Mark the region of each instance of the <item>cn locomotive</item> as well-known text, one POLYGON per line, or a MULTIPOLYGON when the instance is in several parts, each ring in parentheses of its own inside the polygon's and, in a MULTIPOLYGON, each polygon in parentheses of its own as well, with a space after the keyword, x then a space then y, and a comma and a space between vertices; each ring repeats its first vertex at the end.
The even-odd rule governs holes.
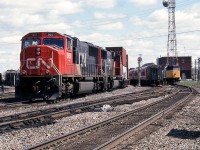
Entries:
MULTIPOLYGON (((148 64, 144 64, 140 69, 140 77, 141 85, 151 85, 153 84, 158 85, 160 82, 159 67, 153 63, 146 63, 148 64)), ((137 68, 132 68, 134 69, 130 69, 129 72, 130 83, 135 86, 138 84, 139 74, 139 69, 137 68)))
POLYGON ((118 87, 124 87, 130 82, 127 78, 128 65, 126 51, 123 47, 110 47, 104 48, 92 44, 88 42, 80 41, 77 37, 73 37, 68 35, 55 32, 35 32, 33 33, 29 33, 22 38, 22 43, 20 57, 20 73, 17 79, 15 89, 16 97, 27 98, 30 100, 41 98, 45 100, 54 100, 69 97, 72 95, 102 91, 111 90, 118 87))

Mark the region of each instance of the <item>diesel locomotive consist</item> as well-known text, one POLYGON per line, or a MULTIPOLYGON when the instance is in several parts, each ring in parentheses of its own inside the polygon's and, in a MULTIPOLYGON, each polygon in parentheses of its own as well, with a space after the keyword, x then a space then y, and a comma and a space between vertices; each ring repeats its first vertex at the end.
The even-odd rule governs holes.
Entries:
POLYGON ((128 65, 126 51, 123 47, 111 47, 103 48, 87 42, 81 41, 77 38, 55 32, 36 32, 34 33, 29 33, 22 38, 22 43, 20 57, 20 72, 16 82, 16 97, 25 97, 31 99, 43 98, 45 100, 55 100, 61 98, 69 97, 76 94, 89 93, 109 90, 120 87, 124 87, 130 82, 127 78, 128 65))
MULTIPOLYGON (((159 68, 158 65, 153 64, 155 63, 146 63, 148 64, 144 64, 140 69, 140 77, 141 85, 149 85, 153 84, 158 85, 160 82, 159 68)), ((138 68, 134 68, 129 70, 129 76, 131 84, 135 86, 138 84, 139 74, 139 70, 138 68)))

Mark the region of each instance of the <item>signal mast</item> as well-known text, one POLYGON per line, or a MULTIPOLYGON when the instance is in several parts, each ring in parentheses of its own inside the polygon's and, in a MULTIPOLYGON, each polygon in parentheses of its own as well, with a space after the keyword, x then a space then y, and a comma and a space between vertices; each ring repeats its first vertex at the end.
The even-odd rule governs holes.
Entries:
POLYGON ((168 34, 167 51, 167 62, 166 66, 169 65, 177 65, 178 67, 178 60, 177 47, 176 34, 175 17, 175 6, 176 8, 175 0, 163 0, 163 6, 168 8, 168 34))

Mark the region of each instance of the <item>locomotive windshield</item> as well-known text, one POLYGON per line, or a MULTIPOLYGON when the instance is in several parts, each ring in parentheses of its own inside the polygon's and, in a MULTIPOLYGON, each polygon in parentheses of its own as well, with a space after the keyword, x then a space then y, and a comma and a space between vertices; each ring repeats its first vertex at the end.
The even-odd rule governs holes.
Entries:
POLYGON ((60 38, 45 38, 43 42, 44 45, 47 45, 55 47, 58 49, 63 49, 64 47, 64 40, 60 38))
POLYGON ((178 66, 174 66, 168 65, 166 69, 167 70, 180 70, 178 66))
POLYGON ((35 45, 40 45, 41 44, 41 40, 39 39, 34 39, 36 38, 32 39, 26 39, 22 41, 22 49, 24 49, 28 47, 28 46, 35 45))

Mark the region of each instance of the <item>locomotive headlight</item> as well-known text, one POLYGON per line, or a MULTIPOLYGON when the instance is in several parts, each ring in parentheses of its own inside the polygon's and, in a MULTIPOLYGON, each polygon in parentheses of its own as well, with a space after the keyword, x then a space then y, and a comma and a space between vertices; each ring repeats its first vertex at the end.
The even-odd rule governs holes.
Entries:
POLYGON ((36 54, 39 55, 40 55, 41 51, 41 48, 37 47, 39 48, 36 48, 36 54))

